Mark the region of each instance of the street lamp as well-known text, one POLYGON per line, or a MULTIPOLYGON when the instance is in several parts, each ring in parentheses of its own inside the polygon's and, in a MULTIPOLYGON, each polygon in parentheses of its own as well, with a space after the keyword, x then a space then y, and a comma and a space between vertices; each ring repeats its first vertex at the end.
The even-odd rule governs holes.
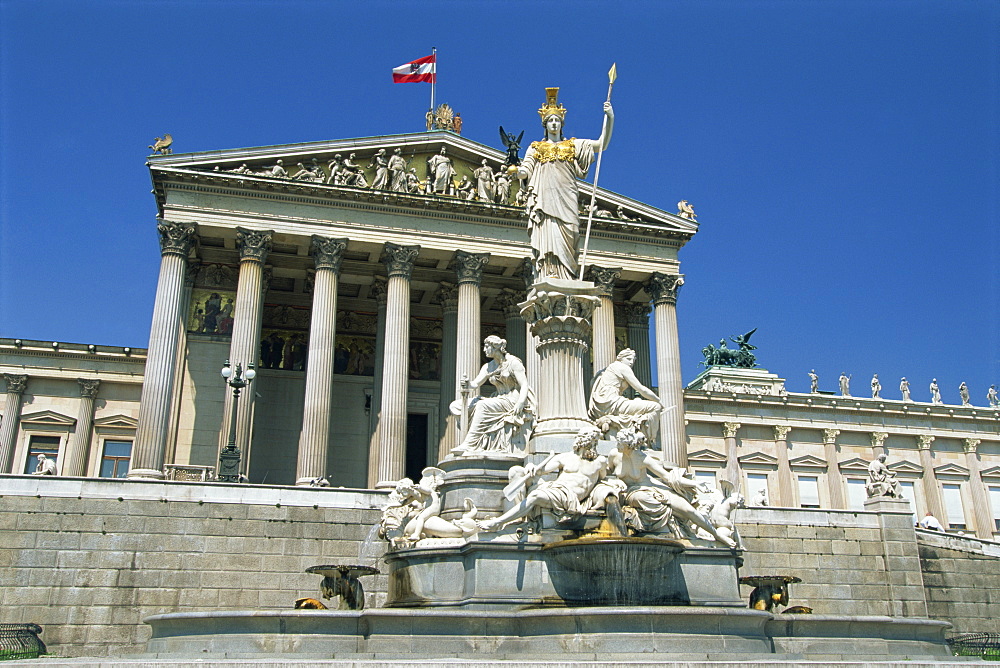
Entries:
POLYGON ((221 482, 240 482, 240 464, 241 454, 236 442, 238 400, 242 389, 250 383, 256 375, 253 363, 248 363, 244 374, 241 363, 237 363, 234 370, 227 359, 221 371, 222 378, 233 390, 233 399, 231 413, 230 431, 227 445, 220 451, 217 480, 221 482))

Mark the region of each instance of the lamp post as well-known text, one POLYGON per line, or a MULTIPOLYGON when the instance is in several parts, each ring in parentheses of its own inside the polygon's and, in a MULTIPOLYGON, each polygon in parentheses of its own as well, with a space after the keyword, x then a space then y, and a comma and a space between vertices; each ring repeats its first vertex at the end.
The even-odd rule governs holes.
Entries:
POLYGON ((248 363, 244 374, 241 363, 237 363, 234 370, 227 359, 221 371, 222 378, 233 390, 233 398, 229 436, 227 445, 220 451, 217 481, 222 482, 240 482, 240 464, 241 454, 236 442, 238 400, 242 389, 250 384, 256 374, 253 363, 248 363))

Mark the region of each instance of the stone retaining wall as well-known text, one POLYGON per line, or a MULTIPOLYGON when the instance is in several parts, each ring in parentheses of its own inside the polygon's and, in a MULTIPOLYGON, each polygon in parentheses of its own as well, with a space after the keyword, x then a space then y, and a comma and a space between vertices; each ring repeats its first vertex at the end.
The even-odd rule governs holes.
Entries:
POLYGON ((987 632, 1000 633, 1000 543, 931 531, 917 530, 920 558, 927 595, 927 604, 930 617, 949 620, 955 627, 955 632, 987 632))

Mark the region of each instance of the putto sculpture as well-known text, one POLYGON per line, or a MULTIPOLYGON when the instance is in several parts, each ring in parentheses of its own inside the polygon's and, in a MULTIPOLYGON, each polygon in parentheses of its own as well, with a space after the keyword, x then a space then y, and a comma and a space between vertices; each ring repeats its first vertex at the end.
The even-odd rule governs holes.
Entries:
POLYGON ((606 149, 612 133, 614 116, 610 102, 603 103, 606 120, 604 132, 598 140, 564 139, 563 132, 566 108, 558 102, 558 88, 546 88, 546 101, 538 111, 545 133, 544 138, 531 144, 516 173, 518 178, 534 188, 535 199, 527 205, 529 235, 537 277, 574 280, 578 272, 577 250, 579 234, 579 219, 578 206, 579 192, 578 179, 585 178, 596 153, 606 149))
POLYGON ((752 368, 756 366, 756 359, 752 351, 757 348, 749 343, 749 339, 758 330, 755 328, 746 334, 730 337, 730 341, 738 345, 738 349, 729 348, 725 339, 721 339, 718 348, 711 344, 702 349, 702 353, 705 358, 700 364, 707 367, 716 366, 728 366, 742 368, 752 368))

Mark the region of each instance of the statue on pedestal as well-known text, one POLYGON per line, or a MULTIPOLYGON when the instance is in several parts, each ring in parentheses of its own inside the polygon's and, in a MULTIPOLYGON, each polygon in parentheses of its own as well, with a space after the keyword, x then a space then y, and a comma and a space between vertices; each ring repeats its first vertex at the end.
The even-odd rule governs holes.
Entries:
POLYGON ((563 126, 566 110, 558 101, 558 88, 546 88, 547 99, 539 110, 546 138, 532 143, 517 170, 517 177, 534 188, 535 200, 527 209, 532 252, 538 278, 557 278, 575 280, 578 273, 577 247, 579 235, 579 218, 578 207, 579 189, 577 179, 585 177, 594 158, 594 154, 607 148, 613 128, 614 116, 610 102, 604 103, 604 112, 607 118, 606 128, 599 140, 564 139, 563 126))
POLYGON ((873 375, 871 382, 872 399, 880 399, 881 385, 877 373, 873 375))
POLYGON ((881 496, 896 498, 902 498, 900 486, 895 474, 885 464, 886 458, 886 454, 880 454, 877 459, 871 462, 868 468, 868 480, 866 484, 866 491, 869 498, 881 496))
POLYGON ((959 387, 959 392, 963 407, 964 406, 971 406, 971 399, 967 384, 963 380, 959 387))
POLYGON ((996 407, 1000 406, 1000 397, 997 390, 996 385, 991 385, 987 393, 987 400, 990 407, 996 407))
POLYGON ((839 378, 839 385, 840 391, 842 396, 846 397, 850 397, 850 385, 851 376, 847 375, 846 373, 842 373, 839 378))
POLYGON ((932 404, 943 404, 939 386, 935 377, 930 384, 929 388, 931 395, 931 400, 932 404))
MULTIPOLYGON (((524 366, 521 360, 506 351, 506 340, 492 335, 484 339, 483 354, 491 360, 483 365, 475 380, 463 382, 463 392, 477 389, 488 381, 497 389, 493 397, 476 397, 469 402, 471 418, 465 437, 457 449, 465 454, 476 451, 507 452, 525 449, 533 421, 533 395, 528 385, 524 366)), ((461 414, 463 398, 451 404, 452 413, 461 414)))
POLYGON ((611 363, 596 376, 592 386, 589 409, 589 417, 595 421, 597 426, 612 437, 616 436, 621 429, 633 427, 643 432, 650 441, 654 440, 656 435, 659 415, 663 408, 657 395, 639 381, 632 369, 637 354, 631 349, 625 349, 618 354, 616 361, 611 363), (645 399, 628 399, 622 395, 627 388, 631 388, 645 399))
POLYGON ((451 160, 446 154, 446 148, 442 147, 440 153, 432 156, 428 160, 428 186, 432 193, 437 194, 448 195, 453 185, 452 179, 456 174, 451 160))
POLYGON ((907 402, 911 402, 910 388, 909 383, 905 377, 902 377, 901 379, 899 388, 902 396, 902 401, 907 402))
POLYGON ((397 192, 407 192, 406 162, 402 156, 402 149, 397 147, 394 151, 388 162, 389 182, 388 189, 397 192))
POLYGON ((810 393, 819 393, 818 384, 818 376, 815 371, 816 370, 811 370, 808 374, 810 381, 810 393))

